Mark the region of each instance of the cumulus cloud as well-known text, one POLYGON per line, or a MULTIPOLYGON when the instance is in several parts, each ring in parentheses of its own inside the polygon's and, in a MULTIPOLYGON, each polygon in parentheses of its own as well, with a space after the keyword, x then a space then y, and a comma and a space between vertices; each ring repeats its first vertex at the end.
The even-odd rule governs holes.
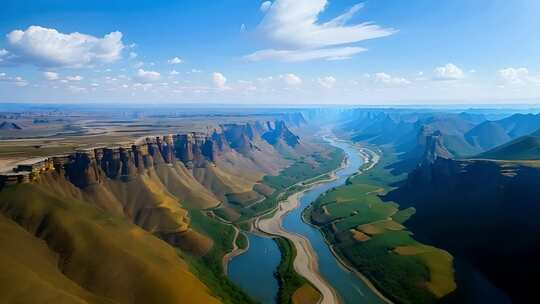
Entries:
POLYGON ((350 47, 346 50, 338 50, 346 45, 366 40, 388 36, 393 34, 396 30, 383 28, 370 22, 347 25, 351 18, 362 8, 364 4, 357 4, 343 14, 325 22, 320 22, 319 17, 325 10, 328 4, 328 0, 277 0, 267 8, 267 12, 263 20, 257 27, 257 33, 275 47, 271 49, 261 50, 245 57, 249 60, 259 60, 274 59, 288 61, 298 61, 318 59, 345 59, 364 50, 365 49, 350 47), (335 54, 340 52, 346 54, 335 54), (301 53, 309 53, 304 55, 301 53))
POLYGON ((321 78, 318 79, 318 83, 323 87, 328 89, 333 88, 335 84, 338 81, 332 76, 329 76, 321 78))
POLYGON ((177 75, 180 73, 178 72, 179 71, 173 70, 172 71, 171 70, 169 74, 175 76, 173 75, 177 75))
POLYGON ((435 74, 434 78, 435 80, 448 81, 459 80, 464 78, 465 76, 464 72, 457 66, 451 63, 449 63, 444 66, 442 66, 435 68, 434 73, 435 74))
POLYGON ((297 86, 302 84, 302 82, 303 82, 301 78, 294 74, 289 73, 281 76, 279 77, 289 86, 297 86))
POLYGON ((183 63, 183 60, 178 57, 175 57, 169 60, 168 61, 169 64, 174 65, 183 63))
POLYGON ((217 72, 214 72, 212 75, 212 79, 215 87, 216 87, 221 90, 224 90, 231 89, 226 85, 227 81, 226 77, 221 73, 217 72))
POLYGON ((15 30, 7 34, 7 48, 10 53, 9 60, 12 63, 23 63, 32 64, 41 67, 84 67, 93 65, 113 62, 119 59, 124 46, 122 39, 122 33, 117 31, 108 34, 101 38, 76 32, 68 34, 61 33, 54 29, 46 28, 38 26, 31 26, 24 30, 15 30))
POLYGON ((515 85, 519 85, 533 83, 540 84, 540 77, 535 77, 530 74, 527 68, 522 67, 520 68, 507 68, 499 70, 497 73, 500 79, 504 84, 515 85))
POLYGON ((261 4, 260 9, 262 12, 266 12, 271 8, 272 4, 272 2, 270 1, 265 1, 261 4))
POLYGON ((136 76, 137 79, 142 82, 154 82, 159 80, 161 76, 162 75, 158 72, 154 71, 147 71, 142 69, 138 69, 136 76))
POLYGON ((54 72, 46 71, 48 72, 44 72, 43 75, 45 79, 51 81, 60 79, 59 78, 59 74, 55 72, 54 72))
POLYGON ((400 77, 394 77, 386 73, 376 73, 374 76, 375 81, 382 84, 390 86, 397 86, 406 85, 410 84, 410 81, 404 78, 400 77))

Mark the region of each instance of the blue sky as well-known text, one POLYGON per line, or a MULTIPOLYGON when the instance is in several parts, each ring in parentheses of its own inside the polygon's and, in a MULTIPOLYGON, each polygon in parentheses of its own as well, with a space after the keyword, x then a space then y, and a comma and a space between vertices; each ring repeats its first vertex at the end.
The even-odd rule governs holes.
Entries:
POLYGON ((314 104, 535 103, 540 102, 540 0, 488 0, 406 1, 384 0, 353 1, 349 0, 285 0, 263 1, 249 0, 177 1, 9 1, 3 1, 0 13, 0 102, 193 103, 270 104, 314 104))

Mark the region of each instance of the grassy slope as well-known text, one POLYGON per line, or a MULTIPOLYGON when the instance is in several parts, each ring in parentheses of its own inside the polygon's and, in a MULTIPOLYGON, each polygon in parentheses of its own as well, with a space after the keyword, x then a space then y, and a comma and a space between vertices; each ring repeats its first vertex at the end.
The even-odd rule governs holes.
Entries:
POLYGON ((540 137, 532 136, 524 136, 515 140, 486 152, 479 155, 475 158, 487 159, 502 160, 540 160, 540 137))
MULTIPOLYGON (((210 296, 209 291, 188 269, 187 265, 178 257, 174 249, 164 242, 136 226, 129 223, 123 219, 101 212, 89 205, 73 199, 62 198, 49 192, 47 188, 34 184, 25 184, 5 189, 0 193, 0 210, 5 216, 14 220, 29 233, 46 241, 49 249, 59 255, 58 269, 70 280, 95 295, 109 299, 119 303, 173 303, 177 302, 210 303, 218 303, 216 299, 210 296)), ((23 291, 31 277, 22 277, 18 281, 10 278, 11 289, 23 291)), ((37 251, 32 258, 40 259, 37 251)), ((8 284, 3 280, 0 286, 4 287, 8 284)))
POLYGON ((231 282, 224 273, 222 262, 225 254, 231 251, 235 233, 234 229, 229 225, 224 224, 217 220, 206 216, 203 211, 193 209, 189 209, 191 220, 191 227, 198 232, 207 236, 214 241, 214 245, 211 250, 204 257, 196 257, 186 253, 178 252, 187 261, 190 266, 191 271, 195 273, 210 289, 214 295, 221 299, 225 303, 253 303, 254 301, 247 296, 242 290, 231 282))
POLYGON ((346 185, 333 190, 318 199, 311 210, 311 219, 320 225, 328 238, 337 248, 338 252, 348 259, 355 267, 370 278, 377 287, 395 301, 401 303, 430 303, 452 291, 455 287, 451 256, 446 252, 433 247, 426 246, 414 240, 411 234, 401 224, 414 214, 414 209, 399 210, 399 206, 391 202, 383 202, 378 195, 391 189, 390 184, 403 178, 403 176, 393 176, 386 167, 394 161, 395 157, 392 150, 385 149, 381 162, 371 170, 363 174, 351 177, 346 185), (361 241, 352 237, 360 231, 369 237, 361 241), (400 250, 393 250, 399 246, 400 250))
POLYGON ((95 303, 113 303, 111 301, 92 294, 65 276, 57 267, 58 261, 57 254, 47 247, 46 243, 30 234, 16 223, 0 214, 0 262, 0 283, 0 302, 5 303, 82 303, 86 302, 95 303))

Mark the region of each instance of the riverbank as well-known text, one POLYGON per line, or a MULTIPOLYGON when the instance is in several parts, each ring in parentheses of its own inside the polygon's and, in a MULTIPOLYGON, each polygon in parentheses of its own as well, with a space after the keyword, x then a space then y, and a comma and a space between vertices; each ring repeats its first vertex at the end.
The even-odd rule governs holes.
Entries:
POLYGON ((308 240, 299 235, 288 232, 282 226, 282 218, 291 211, 299 207, 299 197, 309 189, 305 189, 290 196, 280 204, 279 210, 271 218, 263 219, 258 218, 255 222, 255 228, 271 236, 278 236, 286 238, 292 242, 296 250, 296 257, 293 264, 295 271, 309 281, 318 289, 321 294, 320 304, 327 304, 340 303, 337 293, 331 286, 322 276, 319 271, 316 255, 308 240))
MULTIPOLYGON (((339 265, 348 271, 356 275, 359 279, 363 281, 366 286, 383 301, 388 304, 393 304, 393 302, 380 292, 367 277, 357 270, 347 261, 337 253, 333 245, 329 243, 323 232, 319 228, 319 227, 313 224, 307 219, 305 217, 306 214, 303 211, 302 216, 302 221, 307 224, 319 230, 323 237, 326 244, 329 248, 333 255, 339 263, 339 265)), ((356 174, 361 174, 370 170, 379 162, 380 158, 379 154, 367 148, 363 147, 358 147, 358 151, 362 158, 364 162, 364 164, 360 171, 356 174)))
POLYGON ((230 252, 226 253, 223 257, 223 271, 226 276, 228 273, 228 266, 231 260, 236 257, 242 254, 248 250, 249 250, 250 242, 249 244, 249 239, 246 238, 247 244, 246 248, 239 248, 237 244, 237 240, 241 233, 239 229, 235 226, 231 225, 235 230, 235 235, 233 241, 233 248, 230 252))

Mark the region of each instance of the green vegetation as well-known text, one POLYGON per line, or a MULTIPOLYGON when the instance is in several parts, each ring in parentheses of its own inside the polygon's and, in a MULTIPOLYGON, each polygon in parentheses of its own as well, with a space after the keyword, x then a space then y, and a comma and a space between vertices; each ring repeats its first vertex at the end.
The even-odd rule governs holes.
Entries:
POLYGON ((329 148, 330 152, 328 156, 324 156, 319 153, 312 154, 312 157, 316 164, 309 162, 305 159, 301 159, 297 161, 292 165, 285 169, 276 176, 265 176, 263 182, 267 185, 278 190, 282 190, 302 181, 327 173, 337 168, 342 162, 344 157, 344 153, 342 150, 335 148, 329 148))
POLYGON ((240 232, 236 240, 236 244, 239 249, 244 250, 248 248, 249 242, 247 237, 244 233, 240 232))
POLYGON ((320 153, 314 153, 311 157, 312 161, 308 162, 305 158, 302 158, 287 168, 281 171, 279 175, 275 176, 266 176, 262 179, 265 185, 276 190, 264 200, 247 208, 236 208, 236 211, 242 216, 236 222, 243 222, 256 216, 264 213, 277 207, 279 202, 285 199, 290 195, 301 190, 304 186, 298 184, 309 179, 310 183, 315 181, 322 177, 328 177, 327 173, 337 169, 342 162, 345 155, 343 151, 327 145, 328 155, 323 155, 320 153))
POLYGON ((502 160, 540 160, 540 137, 536 136, 536 134, 532 134, 534 135, 524 136, 519 138, 515 140, 474 157, 473 158, 487 159, 502 160))
MULTIPOLYGON (((195 230, 209 237, 213 240, 213 246, 211 250, 202 257, 198 257, 179 251, 178 252, 188 263, 192 272, 203 282, 207 285, 214 295, 220 299, 225 303, 255 303, 240 288, 230 281, 224 273, 222 262, 224 255, 232 250, 234 241, 235 231, 233 227, 211 218, 206 215, 203 211, 194 209, 188 209, 191 220, 191 227, 195 230)), ((247 247, 247 239, 241 232, 237 240, 237 245, 241 248, 247 247)))
POLYGON ((283 304, 288 304, 292 303, 292 299, 295 292, 305 284, 308 284, 307 280, 298 274, 294 269, 293 263, 296 256, 296 251, 292 243, 288 240, 284 238, 274 238, 281 252, 281 260, 277 270, 276 269, 275 275, 278 280, 279 286, 278 299, 278 303, 283 304))
POLYGON ((218 298, 224 303, 232 304, 243 303, 257 303, 255 301, 245 294, 245 292, 229 280, 225 274, 215 272, 216 266, 209 264, 208 259, 196 257, 185 253, 178 250, 178 254, 188 263, 190 271, 200 279, 209 289, 214 296, 218 298))
POLYGON ((405 176, 394 176, 387 167, 397 159, 391 148, 387 148, 382 151, 384 156, 376 166, 368 171, 351 177, 344 186, 336 188, 319 197, 305 214, 315 224, 319 225, 327 238, 335 247, 338 253, 351 263, 358 270, 368 276, 375 285, 390 298, 400 303, 432 303, 457 288, 454 281, 452 257, 445 251, 422 244, 413 239, 412 234, 403 225, 415 212, 414 208, 399 210, 399 205, 393 202, 384 202, 380 196, 393 188, 391 184, 400 181, 405 176))

